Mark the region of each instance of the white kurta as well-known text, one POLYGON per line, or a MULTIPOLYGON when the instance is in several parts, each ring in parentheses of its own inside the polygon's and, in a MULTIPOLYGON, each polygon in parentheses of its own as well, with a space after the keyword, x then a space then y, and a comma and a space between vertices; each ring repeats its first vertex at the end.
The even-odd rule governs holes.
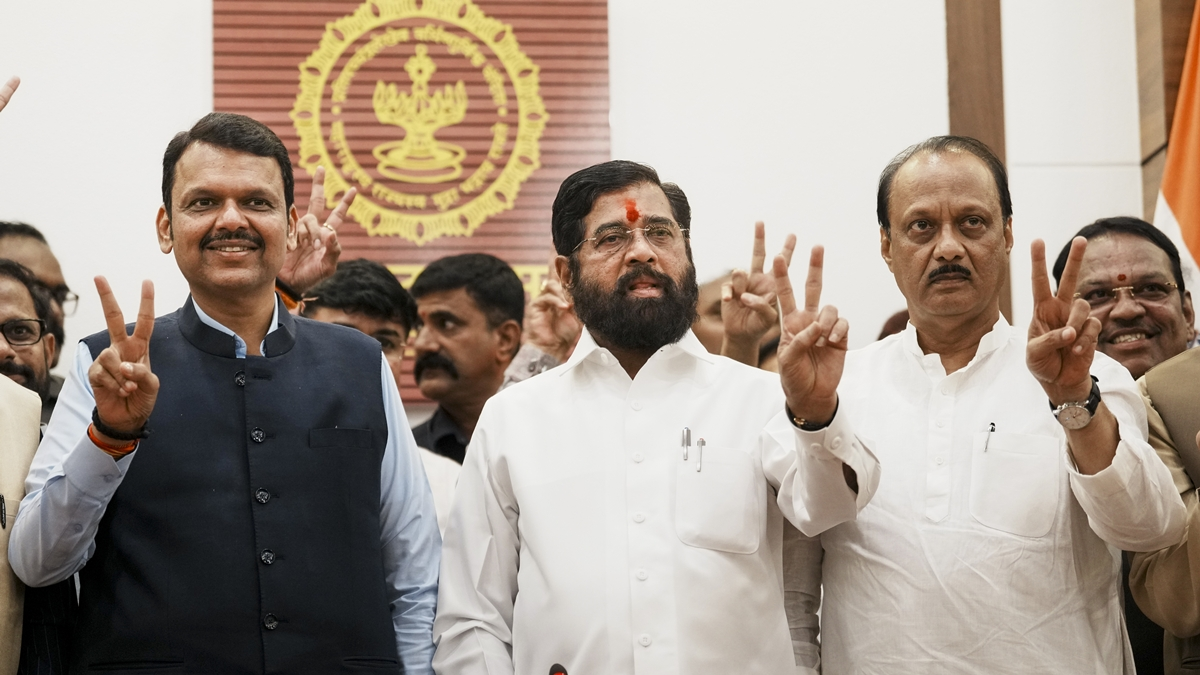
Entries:
POLYGON ((870 452, 853 437, 813 445, 826 435, 798 432, 785 417, 778 376, 708 354, 690 331, 680 342, 657 351, 632 381, 614 358, 585 332, 569 363, 501 392, 487 403, 468 449, 445 539, 435 635, 435 670, 447 674, 547 673, 558 663, 570 673, 637 673, 646 675, 755 673, 772 675, 796 671, 784 611, 780 556, 783 516, 811 535, 854 517, 878 483, 878 466, 870 452), (857 496, 844 484, 842 460, 857 472, 861 492, 857 496), (681 441, 683 427, 691 429, 692 446, 685 461, 681 441))
POLYGON ((840 389, 840 418, 874 450, 884 470, 877 494, 854 522, 842 524, 820 535, 824 550, 823 662, 825 675, 860 673, 1132 673, 1121 607, 1120 550, 1151 550, 1179 540, 1185 513, 1168 471, 1146 442, 1146 416, 1134 382, 1122 365, 1098 353, 1093 364, 1105 404, 1119 421, 1121 439, 1113 465, 1090 477, 1077 473, 1069 458, 1064 431, 1052 415, 1045 392, 1026 369, 1024 335, 1000 321, 982 341, 971 364, 947 377, 938 356, 922 354, 914 328, 849 355, 840 389))

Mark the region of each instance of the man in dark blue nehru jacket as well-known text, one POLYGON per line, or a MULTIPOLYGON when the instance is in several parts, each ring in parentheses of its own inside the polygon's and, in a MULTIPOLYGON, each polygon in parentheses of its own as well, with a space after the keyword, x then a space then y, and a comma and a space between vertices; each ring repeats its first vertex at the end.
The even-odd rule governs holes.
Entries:
POLYGON ((131 335, 106 280, 96 277, 109 330, 84 339, 47 434, 35 457, 9 548, 13 569, 28 585, 47 585, 80 572, 81 596, 72 672, 119 673, 429 673, 440 542, 430 493, 391 373, 377 341, 354 330, 290 316, 274 293, 275 279, 286 259, 292 269, 323 253, 297 232, 338 225, 354 195, 352 190, 322 226, 325 199, 319 183, 302 220, 293 204, 292 168, 285 147, 268 128, 246 117, 214 112, 171 140, 164 157, 163 198, 156 225, 161 250, 173 254, 192 294, 179 311, 154 319, 152 284, 144 281, 141 306, 131 335))

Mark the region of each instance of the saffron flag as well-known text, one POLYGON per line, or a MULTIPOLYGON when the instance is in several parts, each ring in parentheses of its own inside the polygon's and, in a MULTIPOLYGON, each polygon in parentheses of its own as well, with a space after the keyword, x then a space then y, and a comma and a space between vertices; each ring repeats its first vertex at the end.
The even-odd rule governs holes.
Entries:
POLYGON ((1179 247, 1184 266, 1191 271, 1189 282, 1200 285, 1200 278, 1197 274, 1197 263, 1200 259, 1200 3, 1196 3, 1169 141, 1161 188, 1155 212, 1155 225, 1173 239, 1179 247))

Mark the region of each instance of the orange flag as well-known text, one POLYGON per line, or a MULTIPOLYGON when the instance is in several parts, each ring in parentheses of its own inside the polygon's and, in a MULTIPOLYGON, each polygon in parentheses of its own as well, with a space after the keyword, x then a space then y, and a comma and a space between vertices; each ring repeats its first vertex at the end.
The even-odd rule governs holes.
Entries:
POLYGON ((1200 1, 1194 13, 1169 142, 1161 189, 1161 197, 1155 219, 1158 226, 1170 235, 1177 234, 1186 247, 1186 251, 1181 248, 1181 256, 1190 252, 1192 261, 1200 261, 1200 1), (1162 208, 1164 200, 1168 209, 1162 208))

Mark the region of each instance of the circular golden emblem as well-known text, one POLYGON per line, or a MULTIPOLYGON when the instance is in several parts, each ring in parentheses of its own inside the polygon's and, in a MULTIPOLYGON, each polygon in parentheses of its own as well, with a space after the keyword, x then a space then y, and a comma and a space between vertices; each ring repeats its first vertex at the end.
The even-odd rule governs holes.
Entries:
POLYGON ((353 186, 360 192, 349 213, 371 235, 396 235, 421 245, 441 236, 470 236, 488 217, 512 208, 522 183, 541 165, 538 144, 548 118, 538 85, 539 69, 522 50, 510 26, 488 16, 469 0, 367 0, 351 14, 329 23, 317 49, 300 65, 300 91, 290 115, 300 139, 300 163, 311 175, 319 165, 326 167, 325 189, 331 206, 353 186))

